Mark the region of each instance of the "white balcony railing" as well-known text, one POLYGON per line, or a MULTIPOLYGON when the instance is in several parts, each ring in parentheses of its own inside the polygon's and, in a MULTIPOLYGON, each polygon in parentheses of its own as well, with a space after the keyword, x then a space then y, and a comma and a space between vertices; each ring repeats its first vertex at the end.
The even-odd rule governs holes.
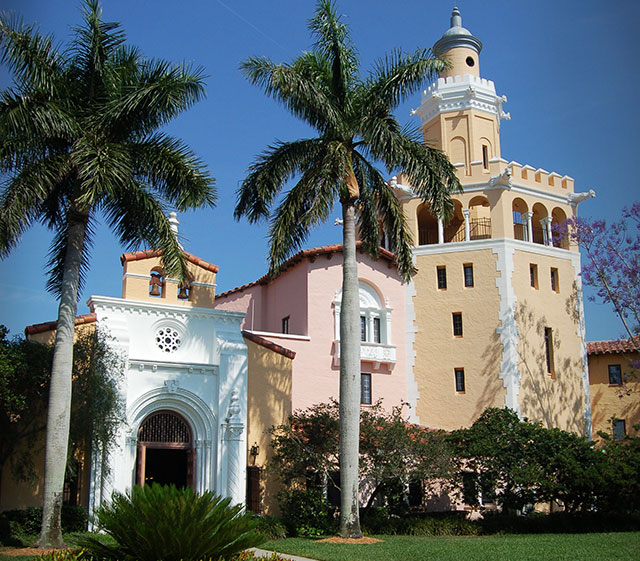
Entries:
MULTIPOLYGON (((395 364, 396 360, 396 346, 379 343, 361 342, 360 345, 360 352, 361 360, 375 363, 376 367, 382 364, 395 364)), ((339 364, 340 358, 340 341, 334 341, 334 364, 339 364)))

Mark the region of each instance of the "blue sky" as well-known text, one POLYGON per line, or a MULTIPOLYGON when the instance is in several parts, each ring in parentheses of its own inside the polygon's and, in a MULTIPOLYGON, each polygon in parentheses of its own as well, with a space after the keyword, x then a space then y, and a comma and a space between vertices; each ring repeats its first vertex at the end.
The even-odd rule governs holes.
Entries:
MULTIPOLYGON (((580 204, 580 215, 615 220, 624 206, 640 198, 635 163, 639 154, 637 99, 640 88, 635 41, 640 15, 640 3, 629 0, 606 4, 598 0, 539 0, 535 2, 410 0, 386 1, 341 0, 337 5, 351 29, 364 71, 393 47, 408 51, 432 45, 448 27, 452 6, 459 5, 465 26, 484 42, 480 65, 481 76, 493 80, 499 94, 507 94, 511 120, 501 122, 502 157, 574 177, 577 191, 596 189, 597 198, 580 204)), ((266 227, 234 221, 235 191, 253 158, 276 139, 289 140, 312 135, 311 131, 242 77, 237 64, 251 55, 265 55, 276 61, 288 61, 312 44, 306 26, 316 4, 309 0, 182 0, 103 0, 104 19, 122 23, 130 43, 139 47, 146 56, 203 66, 207 75, 207 98, 172 123, 167 131, 185 140, 206 163, 218 183, 219 199, 218 208, 179 216, 185 249, 219 266, 218 293, 253 280, 266 273, 266 227)), ((56 319, 57 301, 45 291, 45 264, 51 235, 38 226, 29 231, 11 256, 0 262, 0 321, 17 335, 26 325, 56 319)), ((81 296, 78 313, 87 313, 86 301, 91 294, 119 296, 121 289, 120 256, 124 250, 105 227, 98 226, 85 291, 81 296)), ((0 8, 21 13, 27 23, 37 22, 42 33, 52 33, 60 44, 72 37, 70 27, 80 22, 78 3, 70 0, 3 0, 0 8)), ((616 338, 622 335, 621 324, 606 306, 585 301, 588 340, 616 338)), ((340 234, 331 217, 328 226, 316 230, 306 247, 340 242, 340 234)), ((410 122, 410 110, 420 104, 418 93, 397 110, 400 123, 410 122)), ((0 67, 0 90, 11 84, 5 69, 0 67)))

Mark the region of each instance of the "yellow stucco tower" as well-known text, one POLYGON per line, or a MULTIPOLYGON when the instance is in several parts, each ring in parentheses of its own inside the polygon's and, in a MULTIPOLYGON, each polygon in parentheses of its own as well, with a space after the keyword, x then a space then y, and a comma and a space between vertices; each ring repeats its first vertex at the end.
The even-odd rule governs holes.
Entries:
POLYGON ((420 116, 425 142, 444 151, 456 167, 464 192, 454 197, 455 210, 452 219, 445 223, 417 198, 403 176, 392 179, 415 241, 414 259, 418 271, 408 289, 409 331, 413 340, 407 352, 412 369, 409 394, 416 420, 425 425, 449 429, 470 425, 486 407, 510 407, 523 416, 549 426, 591 435, 589 395, 580 276, 580 254, 567 240, 554 235, 553 226, 575 216, 577 203, 595 193, 575 194, 573 178, 501 158, 500 121, 510 117, 501 108, 507 97, 497 95, 493 82, 480 76, 481 41, 463 27, 460 12, 454 8, 450 27, 434 45, 434 52, 449 59, 451 67, 423 92, 421 106, 415 111, 420 116))

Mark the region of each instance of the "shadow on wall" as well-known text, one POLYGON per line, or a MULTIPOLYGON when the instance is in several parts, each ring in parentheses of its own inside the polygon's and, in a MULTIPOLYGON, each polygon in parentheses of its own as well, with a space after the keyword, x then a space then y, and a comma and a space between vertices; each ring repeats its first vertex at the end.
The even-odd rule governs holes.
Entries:
POLYGON ((575 284, 572 293, 565 302, 566 316, 568 320, 561 324, 533 310, 526 299, 517 305, 515 316, 518 333, 518 367, 521 377, 519 398, 522 414, 532 421, 540 421, 545 428, 555 427, 581 434, 586 434, 586 424, 584 416, 585 399, 582 375, 584 367, 577 336, 579 324, 579 314, 577 308, 578 297, 575 284))
POLYGON ((480 374, 482 391, 475 403, 475 410, 469 424, 474 422, 484 411, 487 407, 503 407, 505 402, 505 390, 503 382, 498 375, 500 373, 503 356, 503 346, 500 338, 500 334, 494 330, 480 357, 481 363, 481 367, 480 374))

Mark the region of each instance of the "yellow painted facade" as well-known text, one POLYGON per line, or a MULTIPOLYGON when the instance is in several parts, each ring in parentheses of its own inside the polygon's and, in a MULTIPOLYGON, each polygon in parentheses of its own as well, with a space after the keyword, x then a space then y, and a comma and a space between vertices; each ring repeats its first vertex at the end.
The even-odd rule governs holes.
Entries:
MULTIPOLYGON (((191 285, 187 298, 179 298, 179 284, 176 279, 162 278, 163 284, 158 290, 161 294, 156 296, 150 295, 150 281, 153 273, 162 273, 162 267, 161 258, 152 252, 150 256, 133 260, 127 260, 127 255, 138 255, 136 254, 125 254, 122 259, 123 269, 122 298, 136 300, 162 301, 171 304, 209 308, 214 308, 216 273, 212 271, 213 267, 207 263, 205 268, 193 262, 198 259, 188 260, 188 268, 191 278, 191 285)), ((146 252, 138 252, 143 255, 146 252)))
POLYGON ((623 421, 626 434, 630 436, 639 436, 640 432, 636 427, 640 424, 640 380, 637 366, 640 359, 640 353, 636 352, 596 353, 589 352, 589 373, 591 396, 591 404, 593 419, 593 437, 597 440, 599 431, 612 435, 614 419, 623 421), (622 376, 622 384, 610 383, 609 366, 619 366, 622 376))
POLYGON ((435 51, 449 60, 451 66, 424 92, 419 110, 425 142, 444 151, 456 168, 464 193, 454 194, 454 214, 447 222, 432 214, 428 206, 413 194, 409 179, 401 174, 395 180, 397 193, 415 244, 414 253, 418 272, 414 278, 412 298, 414 317, 409 329, 414 332, 413 355, 414 396, 409 396, 421 424, 448 430, 470 425, 486 407, 512 407, 523 417, 584 435, 591 432, 590 408, 580 280, 580 258, 576 247, 554 235, 555 226, 576 215, 577 203, 591 195, 575 196, 572 178, 501 158, 500 121, 510 116, 501 109, 507 97, 496 95, 494 83, 479 76, 479 55, 483 44, 462 26, 460 13, 454 8, 450 28, 434 46, 435 51), (464 335, 453 335, 453 314, 460 314, 464 335), (465 286, 464 265, 473 266, 473 287, 465 286), (447 288, 438 287, 437 268, 446 268, 447 288))
POLYGON ((248 350, 249 373, 248 382, 248 413, 247 456, 249 464, 262 467, 262 506, 269 515, 278 515, 278 506, 275 498, 279 488, 279 483, 276 476, 265 468, 272 453, 268 431, 272 426, 284 424, 291 413, 292 377, 292 359, 249 340, 245 339, 248 350), (258 445, 259 452, 255 459, 250 455, 252 445, 258 445))

